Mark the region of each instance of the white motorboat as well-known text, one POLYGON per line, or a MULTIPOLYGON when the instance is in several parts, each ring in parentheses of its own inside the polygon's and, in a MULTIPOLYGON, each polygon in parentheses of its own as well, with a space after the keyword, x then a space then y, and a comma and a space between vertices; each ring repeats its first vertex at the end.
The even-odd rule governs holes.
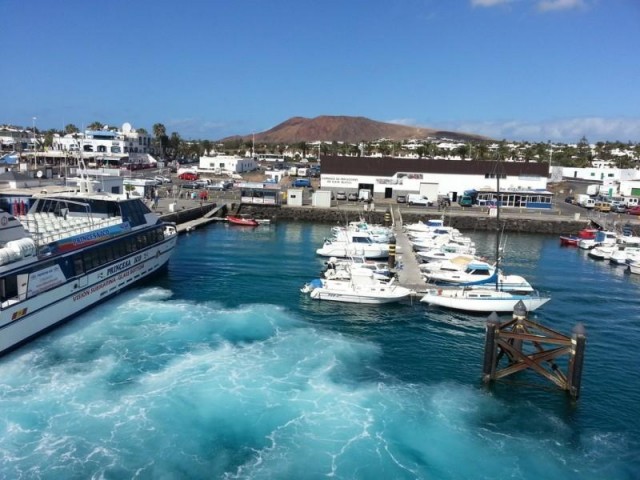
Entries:
POLYGON ((374 279, 371 272, 365 269, 353 271, 350 280, 317 279, 310 282, 300 290, 304 293, 308 293, 311 299, 364 304, 381 304, 398 302, 409 297, 414 292, 409 289, 395 284, 393 280, 389 282, 382 282, 374 279))
POLYGON ((617 243, 618 233, 611 231, 597 231, 595 238, 591 238, 581 239, 578 242, 578 247, 581 249, 591 249, 597 246, 602 245, 611 245, 617 243))
POLYGON ((589 250, 588 255, 590 257, 597 260, 609 260, 614 252, 617 250, 617 246, 614 244, 610 244, 606 245, 598 245, 593 248, 589 250))
POLYGON ((389 243, 395 240, 395 236, 392 229, 381 225, 371 224, 362 219, 358 221, 350 222, 349 223, 346 228, 342 227, 332 227, 332 234, 339 239, 343 231, 360 232, 368 233, 373 241, 377 243, 389 243))
POLYGON ((474 247, 470 247, 458 244, 445 244, 438 247, 429 249, 416 251, 416 255, 421 262, 429 262, 445 260, 457 257, 458 256, 466 256, 473 257, 476 251, 474 247))
POLYGON ((387 258, 389 255, 389 248, 388 244, 378 243, 373 241, 369 233, 365 232, 357 232, 345 231, 340 235, 331 239, 326 239, 322 247, 316 250, 317 255, 327 257, 335 257, 342 258, 358 256, 373 259, 387 258))
POLYGON ((483 262, 474 261, 467 264, 463 270, 447 270, 431 271, 426 273, 427 281, 439 285, 472 286, 476 286, 481 287, 488 284, 496 284, 496 279, 500 290, 511 291, 529 292, 534 291, 532 287, 524 277, 517 275, 505 275, 497 271, 495 267, 483 262))
POLYGON ((430 272, 446 271, 459 272, 465 270, 469 263, 479 261, 475 256, 463 254, 452 254, 455 255, 442 260, 435 260, 420 264, 419 268, 422 273, 427 274, 430 272))
POLYGON ((477 312, 512 312, 515 306, 519 301, 523 302, 528 311, 534 311, 549 301, 549 297, 542 296, 534 292, 527 294, 498 290, 488 286, 484 288, 437 288, 429 289, 420 301, 432 305, 459 310, 477 312))
POLYGON ((387 282, 392 279, 392 274, 387 263, 382 262, 378 262, 361 257, 353 257, 346 259, 338 259, 334 257, 327 262, 327 268, 324 273, 324 278, 329 279, 348 280, 352 277, 352 272, 359 269, 363 269, 371 271, 374 279, 387 282))
POLYGON ((628 263, 628 266, 630 273, 635 274, 640 274, 640 260, 633 260, 628 263))
POLYGON ((409 234, 413 232, 428 232, 433 230, 444 226, 444 221, 441 219, 429 219, 426 223, 421 221, 412 224, 408 224, 404 226, 404 230, 409 234))

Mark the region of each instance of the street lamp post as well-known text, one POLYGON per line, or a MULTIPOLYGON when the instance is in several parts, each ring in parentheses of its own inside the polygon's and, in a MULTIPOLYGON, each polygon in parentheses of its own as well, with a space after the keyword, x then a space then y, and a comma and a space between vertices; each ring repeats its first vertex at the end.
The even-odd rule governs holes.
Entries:
POLYGON ((33 157, 33 165, 35 169, 37 165, 36 152, 36 143, 37 141, 35 129, 35 122, 37 118, 36 116, 32 117, 32 124, 33 144, 33 149, 32 153, 33 157))

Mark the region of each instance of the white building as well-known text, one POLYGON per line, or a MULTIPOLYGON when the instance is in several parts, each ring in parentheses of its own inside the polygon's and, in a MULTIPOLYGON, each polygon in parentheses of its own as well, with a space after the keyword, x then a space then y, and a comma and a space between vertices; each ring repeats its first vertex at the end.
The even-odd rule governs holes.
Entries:
POLYGON ((557 171, 561 169, 561 177, 571 179, 589 180, 601 182, 608 180, 618 182, 629 180, 640 179, 640 170, 632 169, 621 169, 614 167, 606 167, 588 167, 584 168, 572 167, 553 167, 553 174, 554 180, 557 176, 557 171))
POLYGON ((218 155, 214 156, 204 156, 200 157, 198 172, 209 172, 215 174, 229 174, 253 171, 257 169, 258 165, 255 159, 246 157, 227 155, 218 155))
POLYGON ((437 190, 437 194, 455 200, 466 190, 494 190, 497 186, 497 175, 500 175, 500 187, 501 191, 512 190, 546 190, 549 172, 549 165, 545 163, 497 162, 491 161, 461 161, 401 158, 344 157, 333 156, 322 158, 322 170, 320 178, 320 188, 324 190, 351 192, 357 192, 361 189, 371 190, 375 199, 394 198, 399 194, 419 193, 432 196, 437 190))
POLYGON ((96 153, 110 155, 119 155, 126 156, 132 153, 150 154, 153 150, 153 137, 145 133, 140 133, 128 123, 125 123, 120 130, 111 130, 107 129, 96 131, 87 130, 83 133, 69 134, 62 136, 56 134, 53 138, 52 145, 52 150, 57 151, 96 153))

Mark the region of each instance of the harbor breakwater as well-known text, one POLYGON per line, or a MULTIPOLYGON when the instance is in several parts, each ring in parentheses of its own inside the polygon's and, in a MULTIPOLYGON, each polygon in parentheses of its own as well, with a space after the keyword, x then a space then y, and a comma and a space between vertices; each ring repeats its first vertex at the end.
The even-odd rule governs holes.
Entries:
MULTIPOLYGON (((354 221, 361 217, 372 223, 384 223, 388 210, 364 211, 355 208, 351 210, 332 208, 242 205, 242 213, 262 218, 269 218, 273 221, 282 220, 332 224, 344 224, 349 221, 354 221)), ((505 231, 528 233, 555 234, 575 234, 590 224, 590 220, 557 215, 515 214, 501 212, 500 222, 505 231)), ((460 230, 470 231, 495 230, 497 226, 495 217, 484 213, 468 212, 443 212, 435 210, 428 210, 422 213, 401 211, 402 220, 404 224, 433 219, 442 219, 444 214, 445 223, 460 230)))
MULTIPOLYGON (((346 208, 322 208, 307 206, 300 207, 268 205, 230 204, 222 213, 231 212, 244 214, 261 219, 269 219, 274 222, 280 220, 343 225, 350 221, 354 221, 363 218, 372 223, 384 224, 391 214, 391 208, 379 207, 374 211, 364 211, 356 207, 346 208)), ((555 235, 566 234, 576 234, 582 229, 592 225, 591 220, 587 218, 576 219, 574 216, 556 215, 546 212, 511 212, 507 210, 501 212, 500 221, 503 230, 510 232, 551 234, 555 235)), ((485 211, 473 210, 439 211, 430 209, 423 212, 409 211, 395 207, 393 215, 401 214, 403 223, 407 224, 430 219, 440 219, 444 217, 446 224, 463 231, 489 231, 497 229, 496 218, 485 211)), ((218 206, 214 203, 177 210, 161 216, 163 220, 179 224, 199 219, 218 206)), ((634 235, 640 235, 640 226, 636 221, 631 227, 634 235)), ((620 225, 625 224, 625 219, 615 221, 620 225)), ((603 228, 608 226, 600 224, 603 228)))

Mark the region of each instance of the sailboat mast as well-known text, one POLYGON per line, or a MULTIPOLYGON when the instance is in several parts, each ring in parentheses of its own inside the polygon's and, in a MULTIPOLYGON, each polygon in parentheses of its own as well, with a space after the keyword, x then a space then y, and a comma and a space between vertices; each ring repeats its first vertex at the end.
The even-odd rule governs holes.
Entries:
POLYGON ((498 164, 496 170, 496 188, 497 192, 496 207, 496 260, 495 265, 496 283, 495 287, 497 292, 499 289, 499 279, 500 271, 499 273, 500 253, 501 232, 500 227, 500 205, 501 201, 500 186, 500 171, 499 164, 500 160, 498 157, 498 164))

